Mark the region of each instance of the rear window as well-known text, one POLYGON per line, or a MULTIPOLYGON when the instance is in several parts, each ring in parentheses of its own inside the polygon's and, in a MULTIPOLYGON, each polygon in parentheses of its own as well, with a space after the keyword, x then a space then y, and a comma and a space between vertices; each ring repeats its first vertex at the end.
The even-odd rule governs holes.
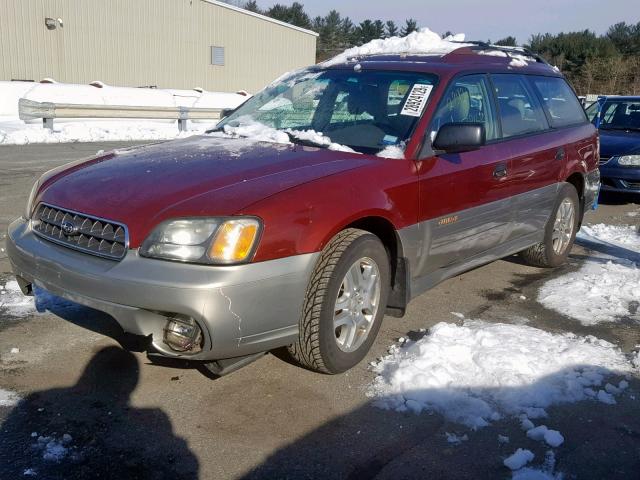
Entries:
POLYGON ((543 100, 543 105, 549 115, 551 126, 556 128, 585 123, 587 120, 585 113, 574 92, 564 79, 553 77, 541 77, 535 76, 530 77, 543 100))
POLYGON ((503 138, 533 133, 546 130, 548 126, 544 113, 538 100, 523 76, 511 74, 492 74, 491 78, 495 88, 503 134, 503 138))

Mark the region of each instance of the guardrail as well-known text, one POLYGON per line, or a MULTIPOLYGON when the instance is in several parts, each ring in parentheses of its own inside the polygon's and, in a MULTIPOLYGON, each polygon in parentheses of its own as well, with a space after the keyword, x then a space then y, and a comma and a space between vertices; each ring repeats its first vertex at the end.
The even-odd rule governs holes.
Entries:
POLYGON ((119 118, 173 120, 177 120, 179 131, 186 131, 188 120, 218 120, 221 116, 224 109, 184 107, 167 107, 103 105, 89 105, 43 102, 38 102, 22 98, 19 101, 19 117, 22 121, 43 118, 43 127, 53 130, 53 119, 72 118, 119 118))

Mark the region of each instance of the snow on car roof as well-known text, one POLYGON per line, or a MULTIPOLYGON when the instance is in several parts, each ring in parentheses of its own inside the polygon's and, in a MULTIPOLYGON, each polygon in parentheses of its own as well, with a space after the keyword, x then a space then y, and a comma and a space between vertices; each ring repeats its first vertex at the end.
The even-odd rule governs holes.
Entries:
POLYGON ((423 28, 404 37, 392 37, 385 39, 376 39, 363 45, 350 48, 323 63, 324 67, 346 62, 351 58, 370 55, 395 54, 414 54, 442 56, 452 52, 457 49, 472 45, 464 43, 465 35, 461 34, 452 35, 444 38, 427 28, 423 28))

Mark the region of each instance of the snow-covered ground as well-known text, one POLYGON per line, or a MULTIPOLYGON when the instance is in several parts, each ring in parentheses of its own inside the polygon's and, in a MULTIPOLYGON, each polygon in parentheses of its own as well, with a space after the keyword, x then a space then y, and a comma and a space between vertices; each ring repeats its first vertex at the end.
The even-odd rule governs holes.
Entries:
POLYGON ((524 325, 496 324, 475 320, 465 320, 462 325, 442 322, 434 326, 424 338, 414 342, 406 342, 401 348, 392 347, 389 354, 374 365, 373 369, 378 375, 368 392, 382 408, 419 413, 423 411, 438 412, 450 420, 472 428, 483 427, 506 416, 524 416, 534 419, 546 417, 546 408, 556 404, 592 399, 607 403, 614 398, 605 385, 608 377, 620 387, 616 376, 624 376, 633 370, 633 365, 615 345, 593 337, 580 337, 569 333, 555 334, 524 325))
POLYGON ((247 96, 234 93, 181 90, 115 87, 104 85, 100 88, 89 85, 59 84, 45 84, 29 82, 0 82, 0 145, 20 145, 32 143, 49 143, 154 140, 166 140, 201 133, 215 124, 215 120, 204 122, 189 122, 189 131, 180 133, 174 121, 151 120, 97 120, 87 119, 55 120, 53 132, 43 128, 41 119, 25 122, 18 118, 18 99, 23 98, 40 102, 47 102, 100 105, 124 105, 170 107, 180 106, 202 108, 234 108, 246 100, 247 96))
POLYGON ((605 253, 588 258, 578 271, 564 275, 549 281, 540 289, 538 299, 544 306, 575 319, 588 326, 606 322, 613 322, 623 318, 640 319, 640 265, 634 260, 640 257, 640 234, 637 226, 620 226, 600 224, 589 226, 583 226, 578 235, 579 239, 609 247, 620 247, 625 250, 638 253, 632 260, 613 256, 605 253))

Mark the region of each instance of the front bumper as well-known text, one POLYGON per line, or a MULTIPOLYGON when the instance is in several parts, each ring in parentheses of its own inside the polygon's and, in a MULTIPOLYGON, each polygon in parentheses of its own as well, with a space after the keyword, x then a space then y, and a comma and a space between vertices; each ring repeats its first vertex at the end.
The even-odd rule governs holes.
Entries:
POLYGON ((609 191, 629 193, 640 193, 640 168, 620 166, 617 163, 617 158, 615 157, 599 167, 602 179, 602 190, 609 191))
POLYGON ((259 263, 235 266, 202 266, 139 257, 137 250, 129 250, 124 259, 118 262, 97 257, 54 244, 33 234, 27 221, 21 218, 10 224, 7 240, 7 253, 16 275, 56 295, 110 314, 128 333, 150 336, 153 348, 166 356, 203 360, 231 358, 268 350, 292 343, 298 336, 298 322, 308 281, 317 259, 318 252, 259 263), (162 342, 167 313, 180 314, 194 318, 203 330, 204 346, 200 353, 188 355, 175 352, 162 342))

